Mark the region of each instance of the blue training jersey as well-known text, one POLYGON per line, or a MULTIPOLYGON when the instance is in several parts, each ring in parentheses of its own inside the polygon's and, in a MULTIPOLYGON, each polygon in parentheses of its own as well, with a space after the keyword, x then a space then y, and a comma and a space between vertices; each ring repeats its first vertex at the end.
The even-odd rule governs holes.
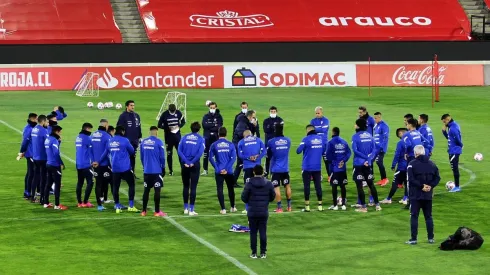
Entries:
POLYGON ((111 138, 110 134, 103 130, 99 130, 95 132, 94 132, 91 137, 92 144, 93 158, 94 162, 96 162, 101 166, 109 166, 110 162, 109 155, 107 155, 102 159, 103 154, 106 149, 107 149, 109 141, 111 138))
POLYGON ((197 133, 191 133, 184 136, 181 140, 178 147, 178 154, 183 164, 191 165, 199 161, 204 152, 205 147, 205 143, 204 138, 197 133))
POLYGON ((106 149, 101 157, 102 159, 110 155, 112 170, 113 173, 122 173, 131 170, 130 155, 134 155, 134 149, 129 140, 126 138, 119 135, 116 135, 110 139, 107 145, 106 149))
POLYGON ((33 159, 36 160, 47 160, 47 157, 45 147, 45 140, 47 139, 48 135, 47 129, 40 125, 37 125, 32 129, 31 134, 31 138, 33 153, 33 159))
POLYGON ((324 116, 320 118, 313 118, 310 122, 310 124, 314 126, 315 128, 316 133, 321 136, 325 144, 328 142, 329 124, 329 119, 324 116))
POLYGON ((223 138, 221 138, 212 144, 210 148, 209 155, 209 160, 214 168, 216 174, 220 174, 221 170, 226 170, 228 175, 233 173, 233 164, 235 163, 237 155, 235 145, 231 142, 223 138))
POLYGON ((311 172, 316 171, 321 171, 321 165, 323 157, 326 151, 326 145, 322 136, 312 131, 305 137, 304 137, 297 149, 295 153, 299 154, 303 153, 302 170, 311 172))
POLYGON ((410 157, 414 157, 414 147, 418 145, 423 145, 424 147, 425 140, 418 130, 412 130, 408 131, 403 135, 402 140, 404 141, 405 153, 406 154, 410 157))
POLYGON ((329 160, 331 165, 330 170, 332 172, 342 172, 346 171, 347 162, 351 156, 351 150, 348 144, 345 140, 338 136, 334 136, 327 144, 327 153, 326 151, 327 160, 329 160), (344 162, 343 166, 339 168, 340 162, 344 162))
POLYGON ((61 159, 60 146, 60 144, 56 137, 52 136, 49 136, 45 141, 44 148, 46 152, 47 158, 47 162, 46 164, 50 166, 57 167, 61 166, 63 163, 61 159))
POLYGON ((266 150, 265 145, 261 139, 257 137, 253 136, 247 136, 241 140, 238 144, 238 155, 243 161, 243 168, 246 169, 253 168, 257 165, 261 165, 261 160, 265 155, 267 151, 266 150), (253 156, 257 156, 258 157, 254 160, 249 159, 253 156))
POLYGON ((431 154, 435 144, 435 143, 432 130, 431 129, 427 124, 423 124, 425 125, 420 126, 418 130, 422 136, 423 137, 424 137, 426 141, 424 144, 425 149, 426 151, 426 155, 430 155, 430 152, 431 154))
POLYGON ((79 169, 86 169, 91 167, 94 157, 93 158, 92 144, 89 132, 86 132, 82 131, 77 137, 75 141, 76 153, 76 168, 79 169))
POLYGON ((393 161, 391 166, 392 170, 396 168, 397 171, 406 171, 407 167, 407 161, 405 158, 405 149, 403 140, 400 140, 397 144, 397 146, 394 155, 393 161))
POLYGON ((278 136, 273 138, 268 141, 267 145, 267 149, 271 154, 271 173, 282 173, 289 172, 289 154, 291 146, 291 142, 290 138, 282 136, 278 136))
POLYGON ((155 136, 151 136, 146 138, 141 141, 140 148, 140 158, 143 166, 144 174, 162 174, 164 170, 165 166, 165 154, 164 143, 159 139, 155 136))
POLYGON ((375 153, 376 151, 374 137, 366 131, 357 131, 352 137, 352 150, 354 154, 354 158, 353 163, 354 166, 364 166, 366 161, 371 167, 372 162, 375 157, 375 153))

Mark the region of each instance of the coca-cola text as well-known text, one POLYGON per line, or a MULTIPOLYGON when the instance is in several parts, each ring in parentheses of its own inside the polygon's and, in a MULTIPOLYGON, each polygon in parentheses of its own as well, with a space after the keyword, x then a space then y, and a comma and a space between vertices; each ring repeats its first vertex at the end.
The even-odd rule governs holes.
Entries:
POLYGON ((428 66, 422 69, 413 69, 411 70, 405 66, 401 66, 393 72, 392 80, 393 84, 397 85, 401 85, 405 84, 421 86, 437 84, 442 85, 444 84, 444 77, 445 79, 444 71, 448 68, 444 66, 440 66, 437 73, 433 73, 433 69, 432 66, 428 66))

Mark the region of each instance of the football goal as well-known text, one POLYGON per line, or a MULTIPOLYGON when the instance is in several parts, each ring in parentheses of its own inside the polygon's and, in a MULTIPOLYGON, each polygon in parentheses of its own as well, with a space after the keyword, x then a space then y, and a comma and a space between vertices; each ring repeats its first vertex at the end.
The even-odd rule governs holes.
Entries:
POLYGON ((97 81, 99 78, 99 74, 91 72, 86 72, 88 73, 85 73, 77 84, 74 88, 75 91, 76 89, 76 95, 82 97, 98 97, 99 95, 99 86, 97 85, 97 81))
POLYGON ((167 93, 165 98, 157 115, 156 119, 157 121, 159 120, 162 113, 167 110, 169 105, 171 104, 175 104, 176 108, 182 112, 183 118, 187 119, 186 114, 186 95, 187 94, 179 92, 173 91, 167 93))

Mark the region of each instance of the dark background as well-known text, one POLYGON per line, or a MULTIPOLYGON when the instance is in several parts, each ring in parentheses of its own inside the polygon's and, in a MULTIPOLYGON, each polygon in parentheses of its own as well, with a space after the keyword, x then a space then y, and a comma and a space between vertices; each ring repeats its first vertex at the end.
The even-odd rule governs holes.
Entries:
POLYGON ((436 53, 441 61, 473 61, 490 60, 490 42, 464 42, 331 42, 289 43, 223 43, 215 44, 211 43, 167 44, 119 44, 97 45, 4 45, 0 46, 1 55, 0 64, 64 63, 113 63, 176 62, 328 62, 367 61, 369 57, 374 61, 420 61, 431 60, 436 53))

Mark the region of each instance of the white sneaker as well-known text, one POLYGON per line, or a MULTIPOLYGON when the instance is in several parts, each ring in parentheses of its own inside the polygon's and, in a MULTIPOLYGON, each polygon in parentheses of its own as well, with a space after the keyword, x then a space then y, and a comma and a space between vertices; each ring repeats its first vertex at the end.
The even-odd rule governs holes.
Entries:
MULTIPOLYGON (((337 207, 333 205, 332 205, 327 209, 329 210, 333 210, 337 207)), ((338 206, 337 209, 338 211, 338 206)))
POLYGON ((226 214, 226 210, 225 209, 221 209, 223 210, 220 210, 220 214, 225 215, 226 214))
POLYGON ((99 199, 101 203, 105 203, 104 198, 102 197, 100 198, 99 199))
POLYGON ((114 201, 109 199, 106 201, 104 201, 104 205, 106 203, 114 203, 114 201))
POLYGON ((344 212, 346 209, 347 209, 345 205, 342 205, 341 208, 344 212))
POLYGON ((376 211, 381 211, 382 209, 380 205, 377 205, 376 207, 376 211))
POLYGON ((243 210, 242 213, 243 214, 247 214, 247 210, 243 210))
POLYGON ((236 207, 232 207, 230 210, 230 213, 234 213, 238 211, 237 210, 236 207))
POLYGON ((406 205, 408 204, 408 201, 406 200, 402 200, 401 204, 406 205))
POLYGON ((189 216, 196 216, 199 214, 194 211, 190 211, 189 214, 189 216))
POLYGON ((380 202, 382 204, 391 204, 392 202, 392 200, 385 199, 380 202))
POLYGON ((201 176, 205 176, 208 175, 208 171, 207 170, 203 170, 203 173, 202 171, 201 176))
POLYGON ((337 211, 338 210, 338 206, 334 206, 332 210, 337 211))
POLYGON ((185 215, 189 214, 189 210, 187 209, 184 210, 184 215, 185 215))

